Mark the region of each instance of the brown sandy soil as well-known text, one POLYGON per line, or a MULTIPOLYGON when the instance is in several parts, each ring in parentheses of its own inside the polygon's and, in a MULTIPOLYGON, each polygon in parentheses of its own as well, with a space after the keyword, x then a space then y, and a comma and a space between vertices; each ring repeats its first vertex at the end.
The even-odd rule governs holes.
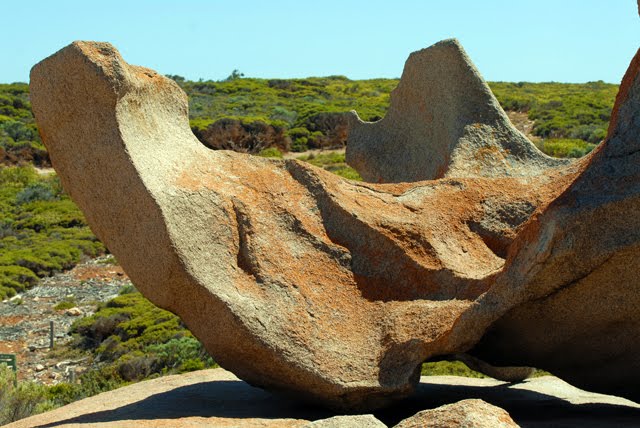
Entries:
POLYGON ((535 122, 529 119, 527 112, 506 111, 506 113, 513 125, 521 132, 531 141, 536 145, 541 139, 541 138, 532 134, 533 128, 535 122))
POLYGON ((117 265, 105 264, 101 265, 91 264, 83 264, 77 266, 72 270, 70 272, 73 277, 78 280, 85 281, 93 279, 103 281, 109 281, 117 279, 126 279, 126 275, 123 269, 117 265))

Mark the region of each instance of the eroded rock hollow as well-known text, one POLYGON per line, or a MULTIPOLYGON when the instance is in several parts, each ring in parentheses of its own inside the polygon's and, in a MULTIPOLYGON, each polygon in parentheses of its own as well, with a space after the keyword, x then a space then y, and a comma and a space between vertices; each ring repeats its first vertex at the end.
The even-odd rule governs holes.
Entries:
POLYGON ((206 148, 190 133, 186 95, 174 82, 148 69, 127 64, 108 43, 75 42, 36 65, 31 72, 31 102, 41 134, 64 186, 83 211, 94 232, 115 255, 138 288, 154 303, 179 315, 219 364, 252 384, 343 409, 360 410, 376 408, 412 393, 423 360, 467 352, 500 375, 500 366, 531 366, 546 369, 580 387, 637 398, 640 379, 640 315, 640 280, 635 262, 640 254, 640 137, 640 84, 637 55, 621 86, 607 140, 587 157, 571 163, 546 157, 515 130, 460 45, 451 39, 410 55, 387 117, 374 124, 363 123, 353 114, 347 158, 371 184, 349 181, 297 160, 278 161, 206 148))

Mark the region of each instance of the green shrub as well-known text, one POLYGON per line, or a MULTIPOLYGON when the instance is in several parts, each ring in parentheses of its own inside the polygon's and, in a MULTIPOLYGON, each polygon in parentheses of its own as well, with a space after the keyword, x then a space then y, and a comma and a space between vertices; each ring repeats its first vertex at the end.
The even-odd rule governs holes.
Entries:
POLYGON ((120 377, 116 367, 109 365, 98 368, 93 368, 80 375, 78 379, 78 383, 73 384, 67 383, 61 383, 48 387, 46 391, 46 397, 49 403, 54 407, 62 406, 81 399, 118 388, 128 383, 120 377))
POLYGON ((329 168, 324 168, 331 172, 344 178, 350 179, 351 180, 362 181, 362 178, 356 170, 348 166, 339 166, 341 167, 329 168))
POLYGON ((119 377, 125 381, 139 381, 148 377, 153 373, 157 373, 161 370, 162 364, 159 358, 152 354, 150 355, 145 354, 140 351, 132 351, 121 356, 117 362, 117 368, 119 377))
POLYGON ((95 256, 105 251, 104 247, 90 231, 81 212, 63 191, 59 181, 55 175, 42 177, 31 167, 0 167, 0 298, 4 298, 35 284, 36 278, 52 274, 72 267, 85 256, 95 256))
POLYGON ((50 201, 56 198, 53 190, 48 183, 39 182, 37 183, 31 184, 19 192, 16 196, 16 202, 21 205, 29 202, 40 201, 50 201))
POLYGON ((597 146, 579 139, 549 139, 544 141, 542 151, 551 156, 560 157, 578 158, 587 154, 593 150, 597 146))
POLYGON ((29 101, 29 89, 26 83, 14 83, 12 84, 0 84, 0 164, 32 163, 42 166, 49 166, 50 162, 48 156, 39 136, 29 101))
POLYGON ((283 154, 275 147, 265 149, 261 150, 258 154, 258 156, 269 158, 277 158, 279 159, 283 158, 283 154))
POLYGON ((61 383, 48 387, 46 395, 48 400, 53 403, 55 407, 62 406, 78 400, 84 397, 80 385, 65 383, 61 383))
POLYGON ((80 376, 81 393, 83 397, 88 397, 123 386, 126 384, 119 376, 115 367, 111 365, 106 365, 97 370, 89 370, 80 376))
POLYGON ((28 287, 32 286, 37 283, 38 277, 31 270, 21 266, 0 266, 0 299, 4 299, 13 296, 17 292, 23 291, 28 287))
POLYGON ((54 306, 53 310, 64 310, 72 308, 77 306, 77 302, 76 302, 75 298, 66 298, 54 306))
POLYGON ((121 295, 128 294, 137 293, 137 290, 133 284, 129 284, 124 286, 120 289, 118 294, 121 295))
POLYGON ((108 302, 100 305, 92 316, 79 319, 71 326, 75 339, 71 346, 75 350, 88 353, 94 361, 100 361, 98 370, 87 372, 80 377, 80 388, 65 387, 56 393, 61 395, 55 399, 56 403, 87 396, 124 385, 129 382, 169 373, 177 373, 217 366, 208 354, 201 343, 187 330, 178 317, 153 305, 138 292, 130 292, 116 297, 108 302))
POLYGON ((167 369, 176 369, 180 372, 187 371, 191 371, 207 367, 213 367, 215 364, 202 345, 198 340, 190 336, 184 336, 177 339, 172 339, 165 343, 151 344, 146 348, 146 352, 155 355, 167 369))
POLYGON ((291 150, 295 152, 300 152, 308 150, 308 144, 311 133, 307 128, 303 127, 297 127, 288 130, 287 134, 291 138, 292 142, 291 146, 291 150))
POLYGON ((83 318, 75 322, 72 327, 72 332, 78 335, 77 346, 86 349, 97 349, 101 352, 108 353, 110 358, 116 359, 128 352, 137 351, 146 351, 147 346, 167 343, 174 339, 179 339, 185 336, 193 337, 178 317, 171 313, 156 307, 139 293, 135 292, 118 296, 101 306, 92 316, 83 318))
POLYGON ((346 164, 345 158, 345 154, 341 152, 330 152, 328 153, 322 153, 317 155, 311 154, 312 155, 298 157, 297 159, 322 168, 333 173, 348 179, 362 181, 361 176, 352 168, 346 164))
POLYGON ((39 178, 38 174, 34 168, 26 167, 9 166, 9 167, 0 168, 0 185, 4 188, 10 187, 12 188, 16 187, 21 189, 37 182, 39 178))
POLYGON ((535 121, 533 134, 545 138, 580 139, 588 143, 597 144, 605 138, 608 125, 618 86, 599 81, 582 84, 552 83, 514 83, 498 82, 490 83, 490 87, 503 107, 508 110, 525 111, 530 119, 535 121))
POLYGON ((14 383, 15 376, 14 371, 3 364, 0 367, 0 425, 4 425, 23 418, 51 409, 55 405, 47 399, 47 388, 43 385, 31 382, 18 382, 17 387, 14 383))
POLYGON ((422 365, 421 374, 424 376, 457 376, 475 378, 485 378, 488 376, 470 369, 467 365, 460 361, 438 361, 436 362, 427 362, 422 365))

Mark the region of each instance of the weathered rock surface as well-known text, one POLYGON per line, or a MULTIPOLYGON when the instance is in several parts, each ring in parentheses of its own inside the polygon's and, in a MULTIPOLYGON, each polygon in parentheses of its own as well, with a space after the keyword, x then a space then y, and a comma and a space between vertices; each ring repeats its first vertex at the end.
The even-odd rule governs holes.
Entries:
MULTIPOLYGON (((454 85, 433 88, 435 102, 449 101, 440 112, 406 88, 395 91, 394 105, 418 103, 415 113, 441 114, 430 120, 389 120, 357 127, 387 133, 414 126, 415 136, 430 132, 428 140, 411 139, 406 164, 398 161, 391 166, 405 176, 386 178, 374 161, 375 180, 404 181, 447 175, 448 179, 388 184, 353 183, 298 161, 274 161, 231 152, 209 151, 196 140, 189 128, 186 96, 175 83, 146 68, 128 65, 110 44, 77 41, 33 67, 31 79, 32 106, 44 141, 65 188, 84 211, 93 231, 113 252, 137 287, 155 303, 178 314, 222 366, 255 385, 339 408, 372 409, 409 395, 417 386, 420 365, 425 359, 468 351, 494 366, 529 366, 543 368, 585 387, 637 397, 640 318, 637 314, 640 279, 633 266, 640 240, 640 219, 631 214, 640 208, 638 167, 638 60, 634 60, 618 98, 608 141, 583 160, 565 165, 543 156, 512 127, 457 43, 445 42, 412 57, 417 64, 434 55, 440 60, 432 77, 455 76, 454 85), (436 161, 419 156, 421 140, 436 161), (442 129, 428 130, 436 122, 442 129)), ((413 78, 425 91, 430 86, 413 78)))
POLYGON ((394 427, 397 428, 420 428, 424 427, 437 428, 466 427, 464 428, 515 428, 519 427, 505 410, 487 403, 479 399, 470 399, 443 406, 430 410, 424 410, 411 417, 404 420, 394 427))
POLYGON ((640 399, 640 361, 637 357, 640 345, 635 338, 640 332, 640 275, 634 261, 640 256, 640 220, 636 214, 640 210, 640 52, 634 58, 624 78, 616 101, 606 142, 600 145, 589 158, 582 161, 585 169, 558 198, 539 208, 511 245, 505 268, 492 287, 464 317, 459 330, 464 330, 467 321, 475 326, 483 319, 495 318, 482 340, 474 349, 475 355, 494 364, 517 361, 525 365, 542 367, 581 388, 640 399), (497 318, 482 306, 504 314, 497 318))
MULTIPOLYGON (((212 369, 145 381, 79 401, 57 409, 10 424, 7 428, 61 427, 115 427, 119 428, 164 427, 294 427, 318 426, 336 422, 346 423, 359 421, 365 424, 378 423, 378 426, 396 426, 425 408, 442 418, 462 415, 459 408, 470 409, 457 403, 470 397, 481 400, 495 407, 487 416, 488 420, 507 411, 518 425, 529 428, 635 428, 640 417, 640 406, 624 399, 581 391, 552 376, 531 379, 519 384, 507 384, 490 379, 475 379, 450 376, 422 377, 416 393, 412 398, 372 415, 337 416, 324 409, 302 405, 250 386, 222 369, 212 369)), ((420 426, 434 426, 428 423, 420 426)))
POLYGON ((407 60, 399 85, 391 94, 390 108, 382 120, 372 123, 362 122, 355 114, 349 135, 346 154, 347 162, 355 168, 366 181, 379 183, 394 182, 410 182, 448 177, 487 177, 528 176, 542 173, 549 168, 567 164, 566 160, 554 159, 543 154, 513 126, 489 88, 457 40, 451 39, 442 41, 428 48, 412 53, 407 60))
POLYGON ((387 426, 372 415, 356 415, 336 416, 329 418, 312 422, 305 426, 305 428, 386 428, 387 426))

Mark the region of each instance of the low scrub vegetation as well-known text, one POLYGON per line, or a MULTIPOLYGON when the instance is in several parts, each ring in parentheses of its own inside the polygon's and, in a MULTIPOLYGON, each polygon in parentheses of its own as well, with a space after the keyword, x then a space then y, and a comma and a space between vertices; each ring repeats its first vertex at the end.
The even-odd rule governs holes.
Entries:
POLYGON ((95 256, 104 252, 104 247, 90 231, 81 212, 62 190, 60 183, 55 175, 40 176, 31 165, 21 167, 0 167, 0 299, 10 297, 36 283, 38 278, 73 267, 84 257, 95 256))
POLYGON ((50 166, 48 155, 39 135, 31 109, 28 84, 23 83, 15 83, 11 84, 0 84, 0 164, 32 163, 39 166, 50 166))
POLYGON ((47 388, 43 385, 31 382, 15 382, 15 372, 4 364, 0 364, 0 427, 11 422, 51 409, 55 406, 53 402, 49 400, 47 388))
POLYGON ((347 165, 344 152, 330 152, 328 153, 312 154, 298 157, 297 159, 301 160, 322 168, 342 177, 353 180, 362 181, 361 177, 356 170, 347 165))
POLYGON ((554 83, 512 83, 500 82, 490 83, 490 87, 505 110, 527 112, 529 119, 534 120, 533 134, 545 139, 577 139, 587 143, 596 144, 605 138, 612 109, 618 89, 618 85, 608 84, 601 81, 582 84, 554 83))
POLYGON ((118 384, 144 379, 150 376, 171 373, 178 373, 217 366, 208 355, 201 343, 196 339, 177 316, 155 306, 132 288, 128 288, 119 296, 100 306, 92 316, 83 318, 74 323, 72 329, 75 339, 72 348, 90 353, 100 361, 100 370, 108 381, 118 384))
POLYGON ((14 386, 14 372, 0 364, 0 425, 129 384, 133 382, 168 374, 180 373, 208 368, 218 367, 202 345, 183 324, 177 316, 153 305, 132 287, 124 287, 118 297, 100 305, 92 316, 81 318, 72 325, 74 339, 70 344, 53 351, 60 359, 87 357, 90 368, 80 375, 76 383, 64 383, 48 386, 33 382, 19 382, 14 386))
POLYGON ((364 120, 373 121, 383 118, 389 103, 389 94, 399 81, 392 79, 377 79, 353 81, 343 76, 332 76, 320 78, 292 79, 269 79, 239 78, 217 82, 211 81, 188 82, 178 76, 172 76, 189 96, 191 126, 197 136, 209 147, 228 146, 232 141, 234 146, 251 153, 256 153, 266 147, 274 146, 284 151, 303 151, 314 148, 341 147, 346 143, 346 122, 342 113, 355 109, 364 120))
POLYGON ((422 365, 421 374, 423 376, 457 376, 475 378, 486 378, 487 376, 479 372, 470 369, 467 365, 460 361, 438 361, 436 362, 427 362, 422 365))
MULTIPOLYGON (((340 75, 323 78, 291 79, 264 79, 240 78, 218 82, 209 81, 193 82, 178 78, 178 82, 189 96, 192 130, 207 146, 226 149, 231 144, 245 152, 256 153, 266 147, 274 146, 284 151, 303 151, 311 149, 345 146, 347 135, 347 125, 343 113, 355 109, 364 120, 375 121, 385 116, 388 108, 391 90, 398 84, 398 79, 376 79, 353 81, 340 75), (215 142, 212 135, 223 136, 223 141, 215 142)), ((596 82, 582 84, 550 83, 516 83, 494 82, 489 85, 505 110, 525 112, 534 123, 533 134, 545 139, 578 139, 596 145, 605 137, 618 85, 596 82)))
POLYGON ((543 140, 540 148, 545 153, 553 157, 570 158, 578 158, 583 156, 592 151, 596 146, 596 144, 589 143, 579 139, 546 139, 548 140, 543 140))

